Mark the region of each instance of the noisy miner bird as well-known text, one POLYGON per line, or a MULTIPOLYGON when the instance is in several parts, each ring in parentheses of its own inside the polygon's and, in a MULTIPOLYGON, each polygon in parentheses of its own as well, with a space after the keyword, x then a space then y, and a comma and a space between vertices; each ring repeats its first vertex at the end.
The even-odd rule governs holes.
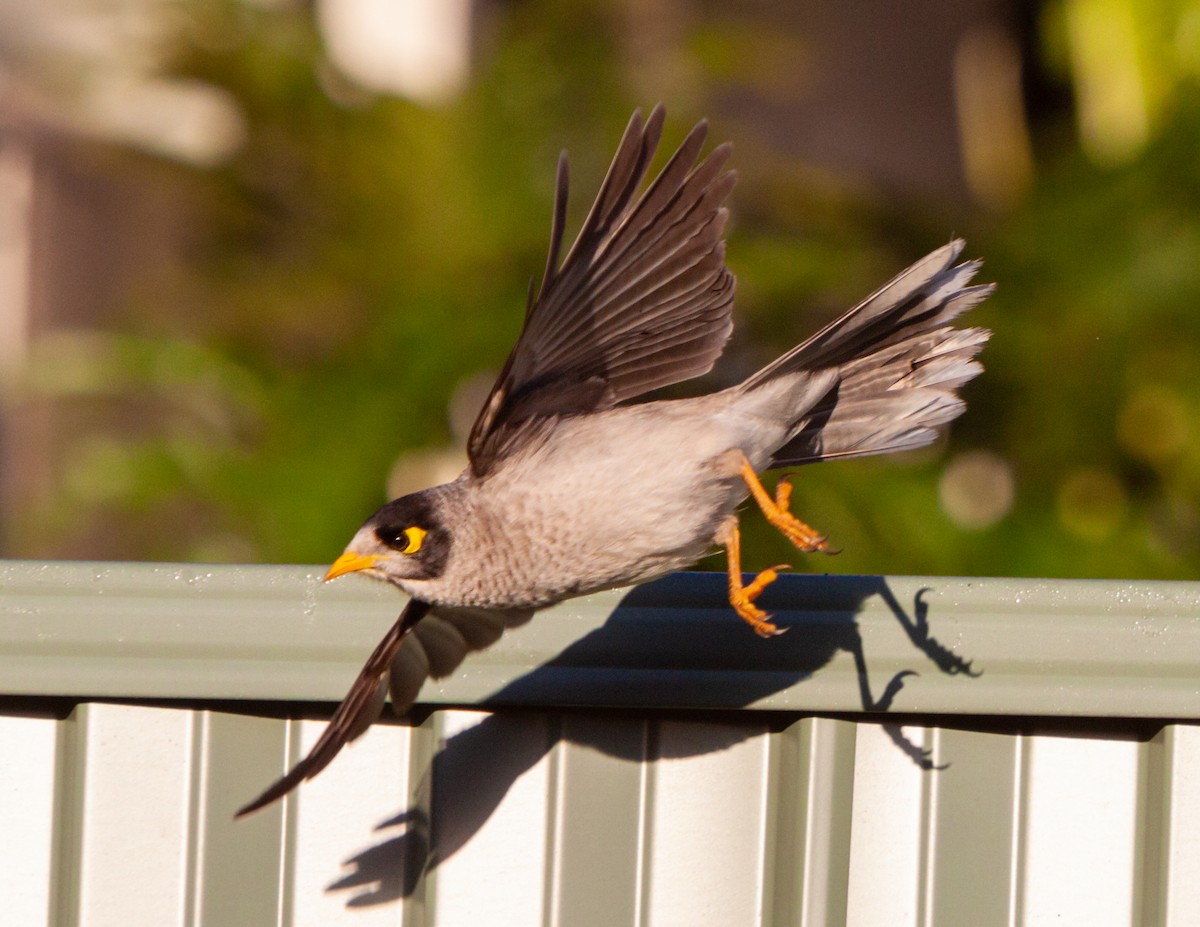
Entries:
POLYGON ((379 716, 389 691, 398 713, 411 707, 425 678, 449 675, 470 652, 485 648, 540 609, 574 596, 645 581, 688 566, 719 544, 727 552, 730 606, 755 632, 766 637, 780 631, 754 602, 779 569, 764 570, 748 583, 742 582, 737 509, 749 495, 791 543, 803 551, 828 551, 826 539, 789 512, 790 481, 782 479, 771 496, 758 479, 764 469, 893 452, 925 446, 965 408, 955 391, 983 370, 975 358, 991 333, 981 328, 954 328, 954 319, 989 296, 993 286, 968 285, 981 265, 974 261, 955 265, 964 243, 955 240, 914 264, 828 326, 736 386, 696 398, 634 402, 648 392, 710 370, 731 335, 734 277, 725 266, 726 200, 736 176, 723 170, 732 148, 722 144, 697 164, 708 127, 697 124, 653 181, 637 195, 661 136, 665 113, 660 105, 645 119, 635 111, 575 244, 559 262, 567 205, 567 156, 560 156, 548 259, 538 293, 531 287, 523 328, 468 437, 469 466, 455 481, 395 499, 369 518, 328 572, 326 581, 354 572, 397 585, 411 600, 370 657, 310 754, 238 814, 243 815, 269 804, 317 773, 379 716))

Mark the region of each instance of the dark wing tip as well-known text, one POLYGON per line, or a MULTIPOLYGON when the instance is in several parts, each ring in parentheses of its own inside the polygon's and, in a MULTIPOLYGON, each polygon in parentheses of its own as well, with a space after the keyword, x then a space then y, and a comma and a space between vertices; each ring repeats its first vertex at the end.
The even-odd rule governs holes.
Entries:
POLYGON ((383 706, 387 691, 384 677, 397 650, 405 638, 430 609, 430 604, 418 599, 410 599, 394 624, 373 651, 322 734, 307 755, 282 777, 257 797, 234 813, 237 820, 260 809, 283 797, 302 782, 315 776, 331 762, 346 744, 360 736, 377 718, 383 706))
POLYGON ((281 798, 309 777, 309 771, 306 761, 302 761, 252 801, 240 808, 234 815, 234 819, 240 819, 269 805, 281 798))
POLYGON ((560 189, 563 193, 564 197, 568 186, 569 164, 569 155, 568 150, 564 148, 560 151, 557 163, 556 172, 556 194, 560 189))
POLYGON ((569 192, 569 160, 567 151, 563 148, 557 161, 555 192, 550 240, 546 263, 541 284, 535 298, 531 280, 530 294, 527 306, 527 314, 531 311, 536 301, 552 282, 557 274, 559 258, 566 220, 569 192))
MULTIPOLYGON (((259 796, 236 812, 235 819, 240 818, 272 803, 290 792, 302 782, 315 776, 328 766, 345 745, 359 736, 378 718, 386 696, 386 687, 376 669, 378 648, 361 672, 319 739, 306 756, 282 777, 259 796)), ((384 643, 394 636, 389 633, 384 643)))
POLYGON ((664 106, 660 102, 652 110, 643 129, 643 142, 644 148, 651 156, 656 149, 661 139, 662 131, 665 123, 666 111, 664 106))

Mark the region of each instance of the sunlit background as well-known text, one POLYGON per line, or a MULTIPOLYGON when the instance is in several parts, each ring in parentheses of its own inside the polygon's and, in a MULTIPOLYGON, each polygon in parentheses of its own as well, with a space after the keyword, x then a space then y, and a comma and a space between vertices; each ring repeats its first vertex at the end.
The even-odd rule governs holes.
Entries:
POLYGON ((995 329, 984 376, 967 387, 970 410, 940 445, 908 457, 808 467, 798 475, 794 508, 844 552, 802 560, 768 531, 751 531, 747 567, 790 558, 800 569, 847 572, 1196 578, 1200 562, 1200 0, 1115 0, 732 3, 676 0, 0 0, 0 553, 12 557, 327 563, 387 496, 452 477, 461 467, 464 434, 519 328, 528 280, 543 264, 558 149, 570 149, 575 186, 570 218, 579 222, 632 108, 668 104, 668 145, 707 115, 716 140, 733 139, 738 173, 728 258, 739 279, 735 342, 704 388, 735 381, 932 248, 959 234, 1001 289, 971 320, 995 329))

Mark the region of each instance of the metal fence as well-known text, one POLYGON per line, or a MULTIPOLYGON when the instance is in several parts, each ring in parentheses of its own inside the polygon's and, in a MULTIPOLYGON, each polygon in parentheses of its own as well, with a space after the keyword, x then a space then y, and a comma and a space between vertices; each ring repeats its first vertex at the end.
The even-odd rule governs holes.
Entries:
POLYGON ((5 563, 0 573, 0 921, 17 925, 635 925, 1200 924, 1200 616, 1200 584, 785 576, 763 598, 790 634, 759 640, 724 605, 722 577, 691 573, 633 590, 589 597, 549 610, 427 691, 414 717, 377 726, 283 804, 236 823, 231 814, 305 751, 401 603, 392 591, 363 581, 320 586, 318 571, 300 568, 5 563))

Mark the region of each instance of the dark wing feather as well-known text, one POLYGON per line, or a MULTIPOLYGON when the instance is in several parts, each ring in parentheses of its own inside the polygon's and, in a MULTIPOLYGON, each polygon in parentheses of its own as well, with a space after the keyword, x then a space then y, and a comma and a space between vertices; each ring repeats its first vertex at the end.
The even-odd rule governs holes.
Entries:
POLYGON ((390 691, 393 712, 403 715, 412 707, 426 679, 445 677, 458 667, 470 652, 484 649, 497 642, 505 631, 525 623, 532 615, 532 610, 491 610, 432 606, 419 600, 410 600, 394 625, 372 653, 318 741, 301 761, 272 786, 236 813, 239 818, 278 800, 304 781, 313 778, 327 766, 345 745, 359 737, 380 715, 390 691))
POLYGON ((325 730, 308 754, 285 775, 255 799, 237 811, 235 817, 242 817, 279 799, 304 781, 315 776, 329 764, 345 745, 359 736, 379 717, 387 695, 387 676, 394 657, 405 639, 430 608, 428 603, 413 599, 405 607, 398 619, 370 656, 325 730))
POLYGON ((568 174, 566 156, 561 157, 546 270, 537 297, 530 301, 522 333, 471 431, 468 448, 473 474, 484 477, 503 458, 534 439, 559 416, 593 412, 707 371, 719 356, 732 330, 733 277, 725 267, 722 235, 728 215, 722 204, 735 183, 735 174, 721 172, 731 149, 724 144, 696 165, 707 131, 705 122, 696 126, 640 198, 635 198, 660 140, 665 111, 659 106, 643 124, 640 112, 634 113, 594 203, 566 257, 558 264, 567 204, 568 174))

